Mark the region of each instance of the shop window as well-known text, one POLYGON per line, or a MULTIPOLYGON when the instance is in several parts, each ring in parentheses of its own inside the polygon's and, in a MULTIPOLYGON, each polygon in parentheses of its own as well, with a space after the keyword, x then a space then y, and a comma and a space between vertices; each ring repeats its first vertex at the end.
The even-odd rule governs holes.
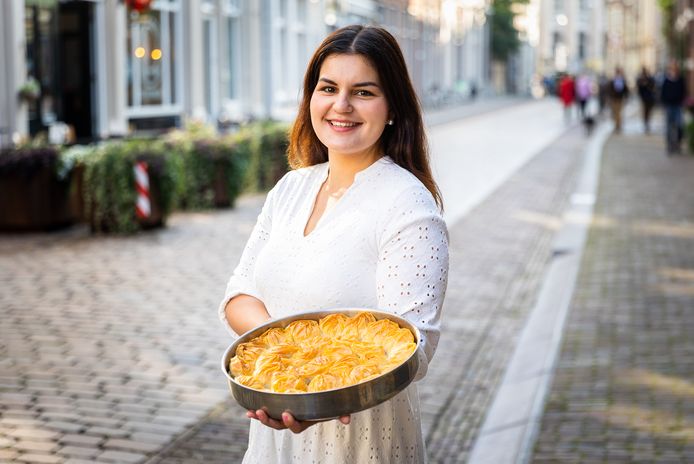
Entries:
POLYGON ((177 40, 179 7, 176 1, 161 1, 153 4, 152 9, 144 13, 128 11, 127 46, 127 86, 129 114, 135 116, 155 109, 176 111, 180 101, 180 93, 178 89, 178 57, 179 53, 177 40))

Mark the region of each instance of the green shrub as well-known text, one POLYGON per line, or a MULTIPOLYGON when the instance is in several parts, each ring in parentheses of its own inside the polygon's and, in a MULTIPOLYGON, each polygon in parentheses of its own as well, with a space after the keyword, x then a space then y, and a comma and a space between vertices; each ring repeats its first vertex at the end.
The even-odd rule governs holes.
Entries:
POLYGON ((207 126, 195 123, 190 123, 182 130, 173 131, 166 136, 165 145, 170 154, 170 159, 175 175, 176 208, 194 210, 233 206, 236 198, 241 193, 245 169, 248 163, 247 143, 239 136, 216 137, 213 130, 207 126))
POLYGON ((686 129, 686 133, 687 143, 690 154, 694 155, 694 119, 693 119, 687 124, 686 129))
POLYGON ((260 122, 244 128, 241 136, 249 138, 249 159, 245 182, 246 190, 256 192, 269 190, 289 169, 286 154, 288 143, 288 135, 289 127, 286 123, 270 122, 260 122))
POLYGON ((169 163, 169 157, 166 153, 163 144, 145 140, 128 140, 130 141, 109 143, 99 147, 94 155, 85 158, 85 169, 84 192, 87 213, 93 232, 132 233, 142 228, 163 225, 174 204, 174 182, 169 163), (152 207, 152 215, 149 219, 138 220, 135 213, 135 206, 137 195, 135 187, 134 166, 137 161, 147 162, 150 187, 150 196, 152 207))

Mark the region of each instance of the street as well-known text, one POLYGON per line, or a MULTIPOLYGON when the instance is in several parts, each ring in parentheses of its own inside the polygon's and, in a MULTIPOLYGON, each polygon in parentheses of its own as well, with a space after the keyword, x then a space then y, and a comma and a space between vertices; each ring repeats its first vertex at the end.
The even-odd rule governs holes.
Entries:
MULTIPOLYGON (((0 449, 0 462, 87 463, 239 463, 246 446, 247 418, 231 397, 218 363, 230 339, 217 320, 216 308, 262 204, 263 196, 244 196, 233 210, 174 214, 166 229, 126 237, 92 236, 84 226, 55 233, 0 236, 0 449)), ((567 127, 556 99, 516 103, 466 116, 462 119, 430 125, 429 135, 434 172, 442 190, 451 240, 451 262, 441 341, 429 373, 420 386, 424 431, 431 463, 466 462, 539 290, 552 253, 552 241, 570 201, 588 141, 581 126, 567 127)), ((615 462, 608 457, 630 458, 629 440, 618 441, 616 453, 581 454, 580 424, 572 423, 573 400, 580 402, 581 392, 566 396, 561 388, 574 392, 571 381, 591 347, 578 338, 574 363, 561 356, 561 383, 553 388, 535 459, 539 462, 615 462), (559 426, 571 432, 559 451, 554 446, 559 426)), ((680 209, 673 241, 648 245, 655 257, 662 250, 679 250, 680 265, 660 266, 686 278, 694 267, 690 243, 693 217, 690 203, 680 209)), ((676 185, 684 185, 694 172, 693 159, 681 157, 673 167, 660 151, 661 137, 649 136, 647 148, 658 156, 651 161, 664 176, 679 172, 676 185)), ((680 433, 665 437, 677 443, 677 453, 651 453, 654 463, 663 455, 672 461, 692 456, 692 407, 681 409, 680 433)), ((690 287, 658 301, 669 309, 669 323, 691 328, 692 316, 684 309, 694 296, 690 287)), ((644 147, 635 123, 618 138, 610 138, 610 148, 628 146, 635 154, 644 147)), ((691 356, 692 342, 677 336, 678 346, 660 350, 659 359, 669 360, 675 353, 691 356)), ((597 294, 583 293, 582 305, 596 312, 601 282, 585 281, 597 294)), ((691 384, 678 367, 670 374, 682 376, 674 394, 679 399, 691 394, 691 384)), ((616 408, 605 423, 627 428, 616 408)), ((674 221, 666 208, 653 231, 674 221)), ((644 275, 614 273, 607 279, 645 279, 644 275)), ((614 318, 630 320, 627 294, 626 301, 614 318)), ((612 197, 614 215, 629 198, 612 197)), ((631 251, 619 247, 624 259, 640 260, 631 251)), ((691 189, 679 187, 674 192, 691 200, 691 189)), ((580 331, 584 322, 574 314, 573 331, 580 331)), ((614 381, 606 375, 592 380, 595 384, 614 381)), ((654 182, 650 191, 669 198, 654 182)), ((614 168, 602 183, 621 175, 614 168)), ((610 361, 609 354, 601 351, 600 363, 610 361)), ((628 158, 621 159, 622 169, 629 170, 628 158)), ((638 342, 631 338, 623 340, 627 347, 638 342)), ((618 246, 606 241, 600 247, 618 246)), ((605 268, 591 264, 597 273, 605 268)), ((602 404, 598 398, 587 405, 602 404)))

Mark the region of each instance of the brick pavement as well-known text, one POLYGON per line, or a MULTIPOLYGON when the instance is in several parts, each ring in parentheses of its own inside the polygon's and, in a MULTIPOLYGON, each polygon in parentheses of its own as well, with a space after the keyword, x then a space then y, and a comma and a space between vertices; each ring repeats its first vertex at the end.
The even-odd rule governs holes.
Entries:
POLYGON ((221 354, 228 344, 226 332, 216 321, 215 308, 260 207, 263 197, 243 198, 236 210, 174 215, 167 229, 128 237, 91 237, 86 229, 78 227, 59 233, 0 237, 0 335, 0 462, 141 462, 207 413, 211 407, 229 396, 218 366, 221 354))
MULTIPOLYGON (((551 240, 572 188, 584 142, 580 131, 574 131, 546 149, 517 173, 502 187, 464 219, 450 228, 451 242, 451 267, 448 293, 444 308, 443 331, 438 350, 427 377, 420 386, 424 427, 431 462, 464 462, 507 361, 515 345, 515 339, 535 298, 550 251, 551 240)), ((155 464, 203 462, 209 464, 240 462, 247 438, 245 413, 230 400, 220 405, 203 420, 148 463, 155 464)))
MULTIPOLYGON (((78 464, 88 462, 237 462, 245 449, 247 423, 240 408, 231 402, 217 363, 229 340, 216 320, 215 307, 253 223, 262 198, 245 198, 234 211, 174 215, 167 229, 129 237, 92 237, 80 227, 62 233, 0 237, 0 305, 3 314, 0 330, 0 462, 53 462, 78 464)), ((548 257, 551 239, 572 187, 584 142, 579 131, 573 131, 536 157, 462 221, 451 227, 452 264, 442 340, 429 374, 422 386, 423 420, 432 462, 459 462, 465 458, 535 295, 548 257), (461 368, 451 376, 451 365, 461 368)))
POLYGON ((598 199, 574 296, 566 324, 562 351, 542 422, 532 461, 536 463, 555 462, 588 463, 694 463, 694 274, 694 158, 688 156, 666 157, 662 135, 643 136, 635 130, 626 130, 624 135, 611 136, 604 151, 598 199))

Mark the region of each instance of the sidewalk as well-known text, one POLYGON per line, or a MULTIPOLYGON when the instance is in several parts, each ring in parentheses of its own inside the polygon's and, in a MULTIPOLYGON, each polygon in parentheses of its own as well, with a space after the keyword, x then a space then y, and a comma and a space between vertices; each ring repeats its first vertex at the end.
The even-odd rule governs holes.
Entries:
POLYGON ((639 123, 631 119, 623 135, 613 135, 604 148, 599 193, 575 292, 566 323, 562 348, 532 459, 536 463, 564 462, 579 463, 694 463, 694 156, 666 157, 662 134, 641 135, 639 123))

